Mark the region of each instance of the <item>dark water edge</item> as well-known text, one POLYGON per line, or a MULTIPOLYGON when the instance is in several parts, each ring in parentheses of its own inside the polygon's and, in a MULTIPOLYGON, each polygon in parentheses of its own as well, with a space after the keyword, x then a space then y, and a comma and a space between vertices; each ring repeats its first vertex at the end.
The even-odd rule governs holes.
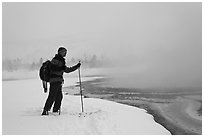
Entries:
MULTIPOLYGON (((173 135, 199 135, 199 134, 189 130, 184 129, 176 125, 164 117, 156 110, 151 108, 151 105, 148 104, 152 102, 155 103, 170 103, 167 101, 172 101, 170 100, 175 99, 179 96, 188 95, 199 95, 202 93, 193 91, 190 90, 192 89, 186 90, 179 90, 173 89, 166 92, 164 92, 148 89, 142 89, 124 88, 120 88, 108 86, 105 83, 109 81, 108 79, 104 78, 97 79, 90 81, 86 81, 82 83, 83 93, 84 97, 91 98, 98 98, 116 102, 132 106, 137 107, 144 109, 150 114, 153 116, 155 121, 160 124, 168 130, 173 135), (126 100, 139 100, 143 102, 144 103, 137 103, 126 100)), ((198 111, 198 113, 202 115, 202 105, 198 111)))
POLYGON ((173 135, 200 135, 196 133, 191 131, 188 131, 179 127, 180 126, 177 126, 173 123, 169 121, 165 118, 158 112, 156 110, 152 109, 151 108, 149 105, 142 104, 142 105, 130 103, 125 103, 118 101, 116 102, 120 103, 136 107, 141 108, 146 110, 148 114, 152 115, 154 117, 154 121, 160 124, 165 128, 173 135))

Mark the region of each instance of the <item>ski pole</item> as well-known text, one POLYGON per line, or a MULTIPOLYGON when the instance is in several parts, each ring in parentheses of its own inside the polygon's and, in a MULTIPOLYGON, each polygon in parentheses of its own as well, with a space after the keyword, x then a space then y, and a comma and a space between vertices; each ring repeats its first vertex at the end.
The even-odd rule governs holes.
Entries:
MULTIPOLYGON (((82 92, 81 81, 80 68, 81 67, 78 68, 79 74, 79 80, 80 88, 81 100, 82 110, 82 114, 84 112, 83 103, 82 92)), ((80 61, 79 62, 80 64, 80 61)))

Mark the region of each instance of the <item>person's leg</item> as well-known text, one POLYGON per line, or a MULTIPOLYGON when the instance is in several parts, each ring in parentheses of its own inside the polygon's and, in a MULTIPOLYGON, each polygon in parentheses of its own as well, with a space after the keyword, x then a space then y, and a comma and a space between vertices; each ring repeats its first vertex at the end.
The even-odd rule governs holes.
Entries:
POLYGON ((62 90, 62 84, 60 83, 57 89, 56 97, 55 100, 53 110, 53 112, 58 112, 58 110, 59 110, 61 106, 61 102, 63 97, 62 90))
POLYGON ((56 83, 50 83, 50 89, 49 94, 44 107, 44 111, 49 111, 51 109, 52 105, 55 100, 57 92, 57 89, 58 87, 56 83))

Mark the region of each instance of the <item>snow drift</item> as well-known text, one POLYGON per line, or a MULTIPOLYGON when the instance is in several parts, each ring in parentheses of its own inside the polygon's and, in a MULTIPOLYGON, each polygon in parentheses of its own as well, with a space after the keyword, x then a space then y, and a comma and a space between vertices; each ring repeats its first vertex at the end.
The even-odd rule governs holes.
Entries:
MULTIPOLYGON (((48 116, 41 116, 42 109, 45 101, 47 97, 47 94, 43 94, 43 90, 42 88, 41 81, 37 79, 26 79, 28 80, 7 81, 3 81, 2 85, 3 89, 2 97, 3 101, 2 107, 2 119, 3 125, 2 130, 4 135, 58 135, 69 134, 73 135, 96 134, 98 135, 103 134, 108 135, 112 134, 116 135, 133 134, 137 135, 140 134, 150 135, 157 134, 170 134, 170 132, 160 125, 161 124, 156 123, 151 115, 147 114, 145 110, 134 107, 113 102, 99 99, 88 98, 84 98, 84 102, 85 110, 88 114, 84 117, 78 117, 78 113, 81 112, 80 96, 64 95, 62 106, 62 111, 60 116, 51 114, 48 116)), ((72 85, 77 82, 77 78, 69 78, 65 81, 65 85, 72 85)), ((86 80, 85 78, 82 80, 86 80)))

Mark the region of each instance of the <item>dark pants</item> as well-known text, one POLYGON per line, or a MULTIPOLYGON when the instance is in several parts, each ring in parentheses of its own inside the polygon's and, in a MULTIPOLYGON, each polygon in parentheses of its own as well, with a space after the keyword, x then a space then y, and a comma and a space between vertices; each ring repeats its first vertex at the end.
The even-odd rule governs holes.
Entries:
POLYGON ((48 97, 45 104, 44 109, 45 110, 49 111, 51 108, 54 102, 54 104, 53 110, 55 110, 53 111, 59 110, 61 106, 61 102, 63 97, 62 92, 62 83, 60 82, 52 82, 54 83, 50 83, 50 89, 48 97))

